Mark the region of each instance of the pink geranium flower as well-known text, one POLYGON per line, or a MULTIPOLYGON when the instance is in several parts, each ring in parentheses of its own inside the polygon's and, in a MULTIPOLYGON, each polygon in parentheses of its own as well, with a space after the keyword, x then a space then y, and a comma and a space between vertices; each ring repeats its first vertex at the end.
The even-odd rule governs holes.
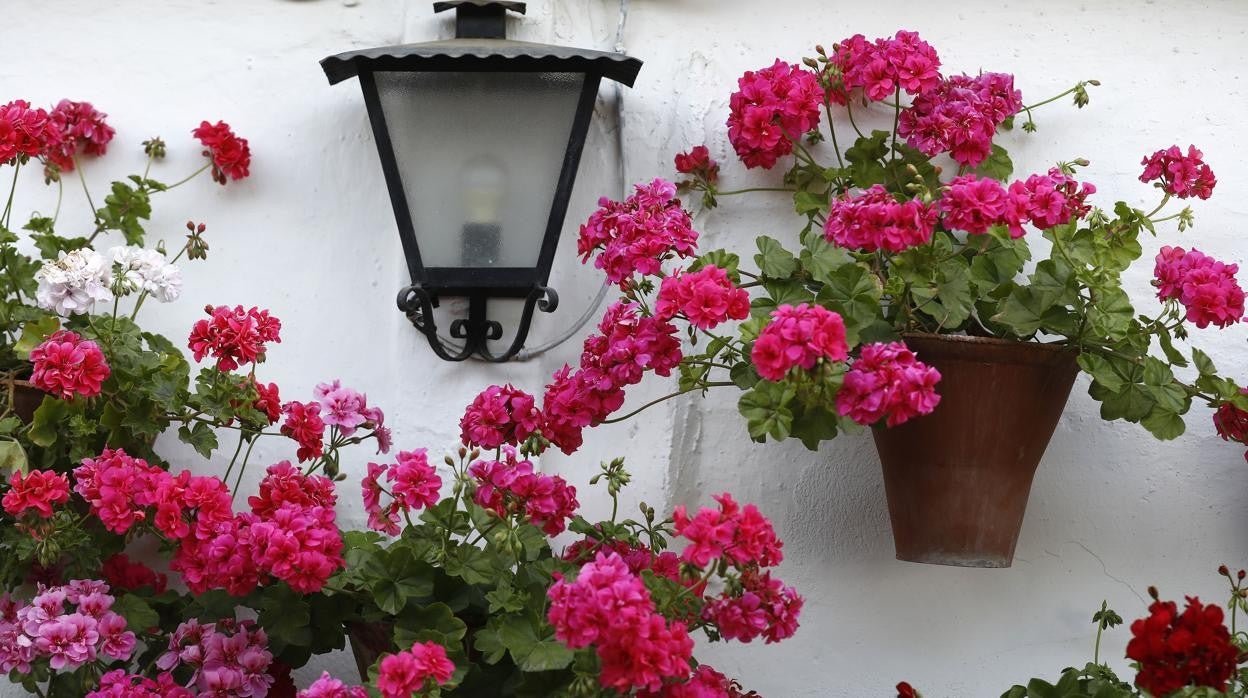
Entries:
POLYGON ((755 343, 750 357, 760 375, 767 380, 780 381, 795 366, 809 371, 821 359, 836 361, 844 360, 849 355, 844 322, 840 315, 821 306, 802 303, 797 306, 782 305, 772 312, 772 321, 763 329, 755 343))
POLYGON ((84 339, 76 333, 65 329, 55 333, 31 351, 30 357, 33 367, 31 382, 38 388, 63 399, 69 399, 77 395, 92 397, 99 394, 103 383, 111 373, 103 353, 96 342, 84 339))
POLYGON ((1208 165, 1204 163, 1202 152, 1193 145, 1189 145, 1186 156, 1178 146, 1174 145, 1166 149, 1159 150, 1143 159, 1141 163, 1145 168, 1139 178, 1143 182, 1156 181, 1158 186, 1170 195, 1183 199, 1195 196, 1203 200, 1209 198, 1217 181, 1214 174, 1208 165))
POLYGON ((873 425, 884 419, 889 427, 897 426, 914 417, 929 414, 939 403, 940 397, 935 388, 940 379, 940 372, 922 362, 901 342, 867 344, 862 347, 861 354, 844 377, 842 386, 837 395, 837 409, 839 414, 848 417, 858 424, 873 425))
POLYGON ((3 496, 2 505, 5 512, 14 517, 18 517, 28 510, 33 510, 41 518, 50 518, 53 513, 53 505, 67 503, 69 496, 69 484, 66 476, 52 471, 33 470, 25 474, 20 471, 14 471, 9 478, 10 489, 3 496))
POLYGON ((730 141, 741 160, 749 168, 759 167, 770 169, 782 157, 792 153, 792 142, 818 126, 823 93, 815 74, 777 59, 772 66, 755 71, 747 71, 738 81, 739 90, 730 96, 730 113, 727 123, 730 141))

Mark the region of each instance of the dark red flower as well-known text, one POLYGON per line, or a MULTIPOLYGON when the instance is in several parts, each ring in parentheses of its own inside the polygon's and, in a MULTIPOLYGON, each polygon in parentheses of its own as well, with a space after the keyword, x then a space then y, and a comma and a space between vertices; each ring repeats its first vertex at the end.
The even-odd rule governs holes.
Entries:
POLYGON ((1139 670, 1135 682, 1137 686, 1156 696, 1163 696, 1188 686, 1208 686, 1222 692, 1235 672, 1239 654, 1224 623, 1222 609, 1214 604, 1204 605, 1196 597, 1187 597, 1187 606, 1181 615, 1175 603, 1157 600, 1149 606, 1149 616, 1135 621, 1131 627, 1132 636, 1125 655, 1138 663, 1139 670))
POLYGON ((124 552, 110 556, 103 562, 101 572, 105 581, 114 589, 136 590, 145 587, 149 587, 157 594, 163 593, 167 586, 167 575, 157 573, 146 565, 132 561, 124 552))
POLYGON ((251 156, 247 139, 238 137, 225 122, 219 121, 214 125, 205 120, 192 133, 205 147, 204 155, 212 158, 213 168, 212 178, 224 186, 228 179, 239 180, 248 176, 251 156))
POLYGON ((718 179, 719 165, 715 160, 710 157, 708 148, 704 145, 698 145, 686 153, 680 153, 675 156, 674 162, 677 172, 684 174, 691 174, 700 176, 709 183, 713 183, 718 179))
POLYGON ((263 384, 259 382, 254 382, 258 397, 253 405, 255 409, 266 415, 271 425, 277 422, 281 416, 282 410, 278 386, 274 383, 263 384))
POLYGON ((895 686, 898 693, 898 698, 920 698, 920 694, 907 682, 902 681, 895 686))
POLYGON ((51 126, 60 133, 59 142, 49 143, 45 151, 45 157, 53 163, 63 172, 71 172, 74 168, 74 157, 80 149, 88 155, 97 156, 106 154, 107 145, 115 135, 115 130, 105 122, 106 114, 97 110, 88 102, 76 102, 63 99, 56 106, 49 115, 51 126))

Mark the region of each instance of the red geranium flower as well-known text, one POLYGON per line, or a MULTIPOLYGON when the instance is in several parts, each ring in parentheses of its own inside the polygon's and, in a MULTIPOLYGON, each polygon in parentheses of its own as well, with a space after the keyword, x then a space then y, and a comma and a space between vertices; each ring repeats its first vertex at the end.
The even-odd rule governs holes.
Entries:
POLYGON ((1135 682, 1137 686, 1156 696, 1163 696, 1187 686, 1208 686, 1222 692, 1235 672, 1239 654, 1224 623, 1222 609, 1215 605, 1204 605, 1196 597, 1188 597, 1185 610, 1179 614, 1175 603, 1157 600, 1149 606, 1150 616, 1135 621, 1131 627, 1133 637, 1128 644, 1125 656, 1138 662, 1139 670, 1135 682))
POLYGON ((193 130, 192 134, 199 139, 206 149, 203 154, 212 159, 213 169, 212 178, 223 186, 228 179, 239 180, 248 176, 251 156, 247 139, 238 137, 225 122, 219 121, 214 125, 204 120, 199 127, 193 130))

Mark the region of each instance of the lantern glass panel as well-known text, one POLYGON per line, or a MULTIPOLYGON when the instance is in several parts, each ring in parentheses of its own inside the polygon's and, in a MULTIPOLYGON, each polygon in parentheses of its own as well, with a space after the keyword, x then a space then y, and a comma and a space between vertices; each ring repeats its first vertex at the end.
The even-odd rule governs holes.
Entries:
POLYGON ((537 266, 585 75, 565 72, 380 72, 373 73, 424 267, 428 268, 509 268, 537 266))

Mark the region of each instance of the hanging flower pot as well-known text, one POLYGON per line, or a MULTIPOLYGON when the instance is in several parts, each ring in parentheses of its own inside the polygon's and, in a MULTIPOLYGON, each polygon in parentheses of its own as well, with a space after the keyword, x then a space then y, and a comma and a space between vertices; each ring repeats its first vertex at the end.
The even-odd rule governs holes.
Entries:
POLYGON ((34 413, 41 403, 46 393, 33 386, 30 382, 23 380, 15 380, 9 385, 3 387, 11 389, 12 405, 14 412, 23 423, 30 423, 33 419, 34 413))
POLYGON ((1077 370, 1074 351, 1062 346, 967 336, 915 334, 905 336, 906 343, 921 360, 941 371, 940 403, 933 412, 893 428, 877 428, 873 432, 882 465, 897 558, 904 561, 972 567, 1010 567, 1033 477, 1067 401, 1077 370))
POLYGON ((375 622, 360 622, 348 623, 348 635, 353 656, 362 682, 369 683, 369 669, 385 653, 392 652, 396 649, 393 639, 394 627, 392 623, 376 621, 375 622))

